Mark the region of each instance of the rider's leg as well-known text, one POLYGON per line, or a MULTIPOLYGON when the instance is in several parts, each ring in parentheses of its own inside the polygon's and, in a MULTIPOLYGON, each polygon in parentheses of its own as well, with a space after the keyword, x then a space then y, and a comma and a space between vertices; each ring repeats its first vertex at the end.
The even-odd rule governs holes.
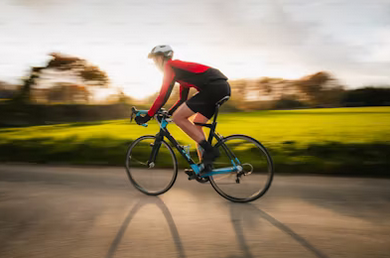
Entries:
MULTIPOLYGON (((201 114, 199 113, 197 113, 194 117, 193 122, 196 123, 207 123, 207 122, 209 119, 201 114)), ((197 142, 197 152, 200 163, 201 162, 203 153, 203 149, 197 142)), ((204 135, 203 127, 201 126, 197 126, 196 124, 196 128, 202 133, 203 133, 205 139, 205 133, 204 135)))
POLYGON ((205 138, 204 132, 203 131, 198 129, 198 127, 188 120, 189 117, 195 114, 187 105, 186 103, 183 103, 174 113, 172 117, 174 122, 188 135, 195 141, 198 143, 203 141, 205 138))
POLYGON ((214 149, 209 142, 206 141, 203 131, 199 130, 196 126, 187 119, 194 114, 195 114, 187 105, 186 103, 183 103, 175 112, 173 115, 173 121, 186 133, 204 149, 205 151, 202 156, 202 160, 206 165, 211 164, 214 159, 218 156, 218 150, 214 149))

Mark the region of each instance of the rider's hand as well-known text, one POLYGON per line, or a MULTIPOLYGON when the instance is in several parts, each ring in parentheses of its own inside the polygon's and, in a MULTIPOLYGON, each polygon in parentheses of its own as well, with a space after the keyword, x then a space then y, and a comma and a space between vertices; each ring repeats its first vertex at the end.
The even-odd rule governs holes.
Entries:
POLYGON ((135 120, 138 125, 141 125, 146 123, 152 118, 147 114, 144 116, 139 116, 135 117, 135 120))

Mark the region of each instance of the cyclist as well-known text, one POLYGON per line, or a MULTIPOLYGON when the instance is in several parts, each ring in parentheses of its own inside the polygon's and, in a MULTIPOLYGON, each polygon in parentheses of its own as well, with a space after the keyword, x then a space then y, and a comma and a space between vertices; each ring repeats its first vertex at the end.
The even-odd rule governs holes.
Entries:
POLYGON ((212 147, 210 143, 205 139, 205 135, 201 126, 197 126, 187 119, 196 114, 192 122, 205 123, 212 117, 215 112, 217 102, 222 99, 231 94, 230 86, 227 81, 228 78, 217 69, 201 64, 172 59, 173 55, 173 49, 168 45, 158 45, 152 49, 147 58, 152 58, 155 64, 164 74, 162 86, 159 95, 145 116, 137 116, 135 120, 139 124, 143 124, 149 121, 160 108, 165 104, 169 97, 176 81, 180 84, 180 99, 169 109, 168 114, 172 115, 173 121, 188 135, 197 143, 199 159, 203 162, 206 168, 209 168, 212 163, 219 155, 218 149, 212 147), (199 92, 187 100, 190 87, 194 88, 199 92), (203 149, 203 155, 200 149, 203 149))

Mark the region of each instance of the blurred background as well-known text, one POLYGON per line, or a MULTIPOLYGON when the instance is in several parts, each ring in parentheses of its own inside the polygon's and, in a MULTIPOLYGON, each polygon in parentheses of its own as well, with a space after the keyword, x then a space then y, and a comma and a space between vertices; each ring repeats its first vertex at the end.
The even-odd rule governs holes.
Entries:
MULTIPOLYGON (((141 109, 148 109, 158 94, 161 85, 162 75, 146 55, 156 44, 169 44, 175 49, 175 58, 214 66, 227 75, 232 88, 232 98, 223 107, 219 130, 222 134, 241 133, 252 135, 271 149, 281 172, 389 175, 390 107, 390 76, 388 72, 390 67, 390 4, 382 0, 366 1, 322 0, 314 3, 302 0, 254 1, 122 1, 84 0, 73 2, 54 0, 16 0, 0 2, 0 47, 0 128, 1 161, 24 161, 28 162, 121 165, 123 152, 128 142, 145 133, 156 133, 157 127, 152 125, 146 130, 128 122, 131 105, 141 109)), ((191 143, 189 138, 171 125, 174 133, 183 144, 191 143)), ((165 107, 169 108, 179 97, 177 85, 165 107)))
MULTIPOLYGON (((266 248, 270 243, 261 245, 242 232, 253 230, 253 239, 258 237, 257 218, 267 221, 308 250, 308 257, 388 257, 389 221, 378 214, 388 214, 389 201, 390 151, 390 2, 386 0, 184 0, 115 0, 82 0, 74 1, 52 0, 1 0, 0 5, 0 156, 3 193, 0 190, 0 207, 4 212, 0 220, 10 227, 0 227, 0 239, 20 239, 8 232, 23 232, 38 215, 26 212, 14 201, 10 207, 4 200, 22 200, 28 206, 34 204, 39 214, 49 206, 51 211, 42 216, 72 220, 68 210, 77 210, 78 223, 90 222, 91 218, 104 209, 124 215, 114 219, 123 227, 108 240, 106 257, 113 257, 132 217, 147 200, 132 192, 131 202, 124 206, 125 198, 116 199, 117 192, 109 192, 111 182, 125 193, 130 186, 120 186, 125 174, 120 168, 112 168, 114 178, 110 181, 111 170, 104 166, 123 166, 127 146, 140 135, 157 133, 158 125, 154 120, 145 128, 129 122, 130 108, 149 109, 161 88, 162 74, 146 56, 155 45, 170 44, 174 50, 174 58, 208 65, 219 69, 228 77, 233 96, 222 108, 217 131, 225 136, 238 133, 250 135, 264 144, 273 157, 277 176, 282 175, 263 207, 268 213, 256 206, 226 206, 214 192, 209 195, 215 197, 201 207, 216 212, 207 216, 224 216, 221 211, 229 211, 235 237, 204 252, 184 248, 194 240, 180 238, 178 234, 193 234, 198 244, 205 244, 200 232, 194 232, 186 225, 186 214, 200 212, 192 205, 204 202, 196 188, 178 188, 165 199, 166 206, 158 199, 153 201, 166 217, 176 248, 170 255, 184 257, 190 253, 200 257, 256 257, 263 251, 251 247, 266 248), (101 172, 99 178, 82 177, 69 166, 88 165, 101 172), (241 252, 227 255, 214 251, 235 240, 241 252), (30 181, 55 186, 49 189, 9 183, 30 181), (366 234, 381 235, 379 242, 357 238, 366 234), (53 196, 62 206, 36 198, 53 196), (315 179, 302 179, 301 175, 332 176, 315 179), (98 197, 113 203, 100 208, 98 197), (175 224, 168 210, 173 208, 173 217, 180 218, 175 224), (344 242, 338 238, 346 232, 349 238, 344 242), (98 189, 105 189, 108 197, 97 193, 98 189), (283 176, 296 175, 299 185, 292 179, 283 176), (46 164, 33 170, 30 164, 46 164), (73 186, 66 191, 62 187, 68 183, 73 186), (295 220, 284 215, 292 211, 295 220), (29 169, 35 173, 16 174, 29 169), (181 206, 173 200, 180 195, 181 206), (217 212, 212 203, 223 207, 217 212), (28 163, 19 169, 11 166, 28 163), (84 201, 77 200, 78 194, 85 197, 84 201), (242 222, 247 217, 251 218, 249 224, 242 222), (20 194, 13 190, 25 188, 20 194), (352 176, 349 180, 338 176, 352 176), (314 239, 314 245, 306 239, 314 239), (95 197, 84 196, 92 193, 95 197)), ((19 245, 3 242, 0 251, 7 257, 28 257, 19 245)), ((264 252, 269 257, 306 257, 295 248, 275 246, 281 253, 264 252)), ((171 123, 169 130, 183 145, 192 144, 191 154, 195 156, 195 144, 179 129, 171 123)), ((222 224, 216 227, 203 219, 214 237, 226 229, 222 224)), ((179 88, 177 84, 164 108, 169 108, 179 97, 179 88)), ((63 257, 75 257, 81 254, 97 257, 88 251, 63 257)), ((138 224, 140 231, 151 226, 149 222, 138 224)), ((35 237, 36 231, 28 231, 27 240, 35 237)), ((190 220, 189 226, 199 227, 200 223, 190 220)), ((183 160, 179 160, 180 169, 187 167, 183 160)), ((284 242, 271 232, 272 239, 284 242)), ((56 236, 50 233, 42 242, 56 236)), ((207 190, 202 196, 210 199, 207 190)), ((46 257, 37 251, 36 257, 46 257)), ((97 225, 105 225, 104 218, 97 225)), ((84 230, 70 232, 77 235, 84 230)), ((159 256, 149 252, 149 257, 159 256)))

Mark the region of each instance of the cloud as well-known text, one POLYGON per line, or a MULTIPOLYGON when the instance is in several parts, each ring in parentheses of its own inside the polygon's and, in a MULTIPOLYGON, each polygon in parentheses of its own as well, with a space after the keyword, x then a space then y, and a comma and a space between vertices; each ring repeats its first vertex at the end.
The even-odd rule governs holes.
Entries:
POLYGON ((145 55, 156 43, 172 44, 178 57, 185 60, 203 62, 221 69, 230 77, 299 76, 320 70, 328 70, 347 83, 356 86, 370 82, 389 82, 389 46, 390 4, 388 0, 320 0, 316 1, 302 0, 166 0, 133 1, 85 0, 76 1, 44 0, 31 1, 18 0, 16 5, 8 5, 12 1, 0 2, 0 54, 3 58, 0 62, 0 78, 23 75, 22 71, 30 65, 39 63, 44 61, 46 53, 54 50, 62 51, 89 59, 109 72, 115 82, 139 93, 139 87, 128 81, 140 82, 145 88, 156 82, 154 89, 158 91, 159 81, 150 81, 147 74, 155 72, 146 62, 145 55))
POLYGON ((375 62, 384 63, 388 65, 390 61, 390 28, 386 27, 377 31, 375 39, 376 39, 372 47, 372 51, 371 51, 369 56, 370 57, 365 60, 371 60, 375 62))
MULTIPOLYGON (((356 86, 371 80, 380 81, 390 83, 390 76, 388 72, 390 67, 390 60, 384 54, 389 52, 388 34, 382 35, 379 43, 374 47, 368 44, 358 45, 351 41, 346 40, 341 34, 337 27, 326 26, 328 20, 334 19, 330 10, 324 11, 325 7, 319 3, 325 4, 331 1, 316 1, 318 7, 309 9, 308 19, 302 18, 305 14, 290 5, 293 1, 285 1, 267 0, 267 1, 248 2, 244 6, 241 1, 235 1, 229 5, 225 5, 220 14, 221 24, 232 24, 233 26, 225 27, 225 32, 229 31, 231 41, 244 48, 250 47, 251 51, 263 53, 267 64, 278 64, 285 67, 297 65, 304 66, 312 70, 327 70, 332 72, 343 80, 356 86), (316 19, 315 15, 322 13, 329 15, 326 19, 316 19), (297 15, 301 15, 301 19, 296 19, 297 15), (245 17, 246 13, 250 17, 245 17), (371 52, 376 49, 374 53, 371 52)), ((353 28, 359 37, 376 37, 372 34, 368 35, 358 33, 360 28, 366 29, 366 24, 350 23, 357 19, 368 21, 373 20, 380 25, 387 19, 378 19, 376 9, 390 6, 382 1, 370 4, 372 12, 366 12, 364 18, 358 17, 352 18, 351 15, 366 6, 369 2, 359 1, 353 3, 354 9, 348 10, 349 5, 344 1, 333 1, 333 10, 337 10, 339 18, 339 26, 343 26, 345 30, 353 28), (342 16, 346 17, 343 22, 342 16)), ((373 30, 378 27, 373 21, 369 27, 373 30)), ((304 5, 304 1, 294 1, 298 5, 304 5)))

